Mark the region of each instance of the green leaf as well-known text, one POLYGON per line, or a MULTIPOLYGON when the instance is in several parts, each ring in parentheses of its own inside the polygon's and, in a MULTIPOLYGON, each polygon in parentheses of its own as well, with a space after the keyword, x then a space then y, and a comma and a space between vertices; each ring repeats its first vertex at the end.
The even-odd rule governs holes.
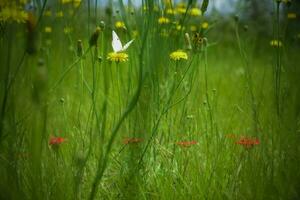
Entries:
POLYGON ((201 8, 202 14, 203 14, 207 11, 208 3, 209 5, 209 0, 203 0, 203 2, 201 8))

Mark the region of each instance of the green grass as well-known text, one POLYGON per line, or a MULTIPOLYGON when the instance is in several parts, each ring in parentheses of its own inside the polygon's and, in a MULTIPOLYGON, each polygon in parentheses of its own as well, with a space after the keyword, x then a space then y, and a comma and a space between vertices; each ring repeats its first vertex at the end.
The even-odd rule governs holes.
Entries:
MULTIPOLYGON (((239 21, 217 17, 194 17, 181 15, 170 19, 183 22, 187 30, 177 31, 174 24, 159 25, 157 21, 161 11, 153 11, 158 2, 147 1, 148 10, 138 9, 132 14, 121 5, 119 12, 113 12, 114 17, 83 2, 70 18, 67 13, 73 8, 53 3, 52 11, 64 10, 64 18, 42 16, 36 28, 35 40, 28 40, 28 32, 22 24, 1 22, 0 53, 1 92, 0 167, 0 199, 299 199, 300 182, 299 161, 299 81, 298 56, 299 48, 288 34, 283 39, 283 45, 280 49, 269 46, 270 39, 277 38, 269 29, 269 36, 260 36, 255 29, 255 22, 239 21), (170 53, 178 49, 185 49, 184 33, 189 31, 189 24, 198 24, 209 21, 209 29, 202 32, 209 45, 202 45, 199 51, 188 51, 188 60, 174 61, 169 58, 170 53), (127 51, 130 59, 126 62, 115 63, 108 60, 107 55, 111 50, 111 32, 117 19, 124 21, 127 29, 116 29, 123 44, 134 37, 133 30, 139 34, 127 51), (260 143, 248 149, 235 143, 243 136, 259 139, 260 143), (96 47, 89 45, 89 40, 102 19, 106 28, 101 30, 96 47), (48 143, 52 136, 64 137, 66 141, 56 147, 48 143), (84 56, 77 56, 77 42, 80 38, 83 43, 84 56), (125 138, 138 138, 143 141, 132 144, 124 144, 125 138), (38 47, 36 54, 26 51, 29 42, 38 47), (183 147, 176 143, 184 141, 197 141, 193 146, 183 147), (45 26, 52 26, 52 33, 44 33, 45 26), (249 23, 249 31, 242 30, 244 23, 249 23), (64 27, 72 27, 71 33, 64 33, 64 27), (169 33, 169 37, 161 36, 162 29, 169 33), (280 88, 277 84, 280 75, 280 88)), ((284 19, 279 25, 286 23, 284 19)))

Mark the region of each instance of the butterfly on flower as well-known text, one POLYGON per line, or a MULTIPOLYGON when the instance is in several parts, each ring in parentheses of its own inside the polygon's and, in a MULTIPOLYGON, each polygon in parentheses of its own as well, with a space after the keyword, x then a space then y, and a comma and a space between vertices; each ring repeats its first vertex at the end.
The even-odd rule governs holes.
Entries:
POLYGON ((131 40, 128 42, 123 46, 118 36, 115 31, 112 31, 112 47, 114 52, 117 53, 123 51, 125 51, 131 44, 134 40, 131 40))

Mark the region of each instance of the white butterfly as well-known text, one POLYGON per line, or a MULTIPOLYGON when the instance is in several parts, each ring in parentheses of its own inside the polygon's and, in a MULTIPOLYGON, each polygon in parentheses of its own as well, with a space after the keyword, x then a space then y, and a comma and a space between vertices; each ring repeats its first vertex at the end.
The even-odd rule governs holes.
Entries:
POLYGON ((112 47, 114 51, 114 52, 118 53, 117 52, 125 51, 130 45, 134 40, 132 40, 127 43, 123 46, 119 38, 115 32, 116 31, 112 31, 112 47))

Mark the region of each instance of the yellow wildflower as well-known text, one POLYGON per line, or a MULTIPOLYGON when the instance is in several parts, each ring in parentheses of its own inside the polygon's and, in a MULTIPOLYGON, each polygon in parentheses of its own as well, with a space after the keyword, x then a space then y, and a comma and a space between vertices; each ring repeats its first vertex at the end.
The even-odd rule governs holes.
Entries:
POLYGON ((168 6, 172 6, 173 0, 164 0, 165 5, 168 6))
POLYGON ((176 13, 183 14, 187 13, 186 12, 186 8, 184 7, 185 8, 181 7, 177 7, 179 8, 176 8, 176 13))
POLYGON ((73 0, 73 4, 75 8, 79 7, 81 3, 81 0, 73 0))
POLYGON ((52 32, 52 28, 50 26, 46 26, 44 30, 45 33, 51 33, 52 32))
POLYGON ((191 25, 190 27, 190 31, 194 32, 197 31, 197 27, 195 25, 191 25))
POLYGON ((271 40, 270 45, 274 47, 281 47, 282 46, 282 42, 279 40, 271 40))
POLYGON ((115 23, 115 27, 119 29, 126 29, 126 27, 124 23, 125 22, 120 21, 116 21, 115 23))
POLYGON ((203 29, 207 29, 209 26, 210 25, 206 22, 203 22, 201 25, 202 30, 203 29))
POLYGON ((52 14, 51 10, 46 10, 43 14, 44 16, 51 17, 52 15, 52 14))
POLYGON ((21 7, 17 7, 16 5, 8 5, 8 6, 1 8, 0 13, 0 21, 5 21, 3 22, 10 21, 16 21, 18 23, 25 23, 28 18, 28 13, 24 11, 21 7))
POLYGON ((169 56, 171 57, 169 58, 175 61, 183 60, 187 60, 188 58, 188 57, 187 53, 181 50, 179 50, 172 52, 169 56))
POLYGON ((59 1, 63 4, 67 4, 72 3, 73 0, 61 0, 59 1))
POLYGON ((287 16, 288 19, 296 19, 297 17, 296 13, 288 13, 287 16))
POLYGON ((191 16, 198 16, 202 15, 202 13, 200 9, 196 8, 192 8, 189 13, 191 16))
POLYGON ((178 31, 185 30, 185 27, 180 25, 181 24, 177 24, 176 27, 177 32, 178 31))
POLYGON ((175 10, 170 8, 166 9, 166 14, 170 15, 174 15, 175 14, 175 10))
POLYGON ((160 17, 158 20, 158 23, 161 24, 167 24, 171 21, 167 18, 165 17, 160 17))
POLYGON ((124 62, 128 61, 128 54, 127 54, 123 52, 110 52, 107 57, 108 60, 115 62, 124 62))
POLYGON ((64 15, 63 11, 60 11, 56 13, 56 17, 59 18, 63 17, 64 15))

